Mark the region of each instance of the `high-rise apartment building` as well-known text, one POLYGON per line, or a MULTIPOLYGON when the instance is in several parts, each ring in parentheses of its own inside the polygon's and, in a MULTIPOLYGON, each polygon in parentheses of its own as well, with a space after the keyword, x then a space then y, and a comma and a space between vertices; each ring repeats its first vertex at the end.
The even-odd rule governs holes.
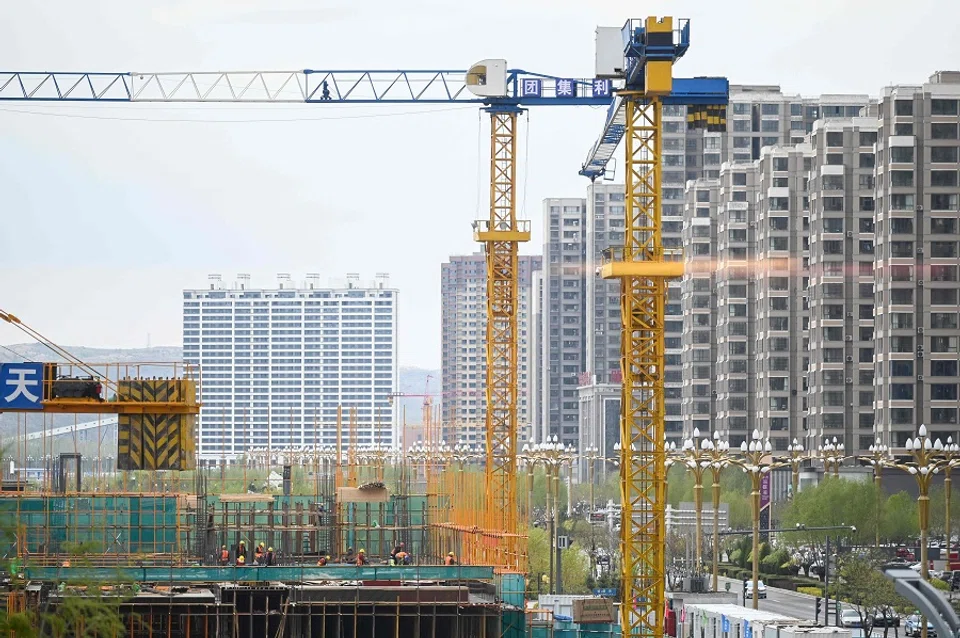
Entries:
MULTIPOLYGON (((753 302, 756 298, 756 218, 759 175, 756 165, 741 160, 722 164, 719 179, 718 203, 716 217, 716 251, 714 280, 716 300, 715 334, 716 338, 715 387, 715 430, 728 433, 731 445, 738 445, 754 429, 756 414, 754 381, 757 371, 756 348, 757 304, 753 302)), ((707 372, 701 363, 694 374, 702 380, 707 372)))
POLYGON ((812 155, 807 162, 805 176, 809 184, 809 337, 808 391, 803 393, 807 403, 807 429, 820 440, 834 438, 847 443, 849 453, 868 448, 874 441, 874 347, 875 171, 878 122, 875 116, 817 121, 811 136, 812 155))
POLYGON ((346 429, 350 412, 355 410, 358 445, 399 443, 390 395, 398 390, 397 329, 397 290, 389 287, 387 275, 378 275, 375 282, 362 285, 358 275, 348 275, 345 284, 322 287, 318 275, 308 275, 306 283, 297 284, 286 274, 279 276, 277 287, 251 288, 249 275, 239 275, 235 285, 225 288, 219 275, 211 275, 208 288, 183 291, 183 323, 184 361, 200 366, 202 380, 198 448, 201 463, 233 462, 251 448, 279 451, 304 446, 336 444, 337 406, 342 406, 346 429))
POLYGON ((791 147, 764 148, 757 163, 757 177, 755 297, 756 301, 754 335, 756 370, 752 380, 755 384, 756 427, 768 436, 775 451, 785 452, 793 437, 802 437, 806 428, 808 352, 808 304, 807 291, 809 255, 808 182, 805 171, 810 165, 813 153, 807 143, 791 147))
POLYGON ((537 441, 544 441, 546 436, 556 436, 565 444, 577 445, 578 427, 578 389, 580 374, 584 369, 586 321, 585 316, 585 246, 586 200, 579 198, 544 199, 544 231, 541 330, 542 348, 538 355, 534 370, 540 375, 541 413, 535 427, 537 441))
POLYGON ((960 237, 960 185, 958 181, 960 110, 960 72, 940 72, 921 86, 900 86, 886 89, 879 103, 879 129, 877 145, 875 243, 875 420, 884 443, 900 448, 924 423, 932 440, 957 434, 958 421, 958 339, 958 269, 957 248, 960 237))
MULTIPOLYGON (((717 317, 716 256, 719 197, 719 180, 699 179, 688 183, 684 212, 682 238, 685 248, 684 253, 685 275, 681 281, 681 306, 685 309, 682 330, 681 378, 688 381, 682 385, 683 432, 690 433, 697 429, 706 436, 716 429, 717 390, 716 377, 717 345, 716 323, 717 317)), ((681 446, 683 437, 671 437, 667 440, 681 446)))
MULTIPOLYGON (((447 431, 443 434, 451 445, 460 441, 474 445, 484 443, 486 410, 486 262, 482 252, 471 255, 450 257, 449 261, 441 265, 442 381, 442 421, 447 431)), ((542 267, 542 258, 538 256, 520 256, 519 260, 518 369, 518 408, 517 421, 521 431, 521 444, 529 435, 532 401, 528 391, 532 348, 529 317, 531 312, 533 275, 542 267)))
MULTIPOLYGON (((801 143, 819 118, 856 116, 870 101, 867 95, 824 95, 812 99, 783 93, 778 86, 735 86, 731 86, 727 132, 687 131, 685 107, 672 105, 662 108, 662 224, 664 249, 671 250, 684 247, 685 185, 698 180, 720 180, 725 162, 739 165, 736 180, 756 170, 756 183, 735 183, 732 168, 713 203, 716 210, 729 218, 721 232, 718 226, 710 231, 724 247, 712 256, 734 265, 732 270, 713 282, 717 311, 712 324, 717 340, 717 377, 710 377, 710 400, 715 402, 714 425, 733 432, 750 432, 757 416, 751 368, 757 364, 753 345, 755 316, 736 313, 756 311, 751 299, 756 280, 752 252, 756 219, 748 218, 759 182, 759 167, 751 170, 750 163, 760 160, 762 148, 801 143)), ((619 282, 601 280, 596 273, 606 247, 622 245, 624 226, 623 185, 592 183, 584 200, 545 200, 544 296, 542 317, 543 347, 535 364, 542 400, 536 436, 558 434, 564 442, 580 446, 596 439, 597 434, 582 434, 579 427, 593 427, 577 416, 575 375, 580 377, 581 402, 609 395, 609 383, 619 383, 619 282), (578 330, 582 343, 578 351, 572 332, 578 330)), ((665 330, 665 428, 668 437, 678 441, 692 427, 696 408, 704 402, 684 395, 684 365, 694 374, 705 367, 684 354, 685 319, 681 296, 702 297, 677 282, 669 284, 665 330)))

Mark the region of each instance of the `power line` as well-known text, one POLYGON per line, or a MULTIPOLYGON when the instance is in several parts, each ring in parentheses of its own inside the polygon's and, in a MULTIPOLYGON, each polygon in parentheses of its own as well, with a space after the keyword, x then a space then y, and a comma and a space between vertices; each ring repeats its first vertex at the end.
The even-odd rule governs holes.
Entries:
POLYGON ((323 117, 267 118, 233 119, 173 118, 137 117, 121 117, 72 113, 45 112, 30 110, 0 107, 0 112, 72 119, 82 119, 112 121, 122 121, 161 123, 277 123, 315 121, 366 119, 394 117, 413 115, 428 115, 442 112, 459 111, 476 108, 475 104, 428 110, 419 109, 415 111, 354 115, 342 115, 323 117))
POLYGON ((0 349, 5 350, 22 359, 26 362, 32 362, 32 360, 21 354, 6 346, 0 345, 0 349))

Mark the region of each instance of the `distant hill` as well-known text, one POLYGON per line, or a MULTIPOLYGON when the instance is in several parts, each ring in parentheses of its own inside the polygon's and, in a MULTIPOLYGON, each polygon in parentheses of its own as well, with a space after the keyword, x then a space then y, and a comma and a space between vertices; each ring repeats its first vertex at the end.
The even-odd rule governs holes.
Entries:
MULTIPOLYGON (((92 364, 103 363, 182 363, 182 348, 177 346, 161 346, 146 348, 116 349, 91 348, 80 346, 62 346, 65 350, 86 363, 92 364)), ((399 392, 423 394, 427 376, 431 375, 429 393, 440 393, 439 377, 441 371, 401 366, 399 374, 399 392)), ((62 357, 40 344, 17 344, 6 346, 9 350, 0 349, 0 363, 23 361, 62 361, 62 357), (23 357, 18 359, 10 350, 23 357)), ((422 397, 412 397, 401 400, 401 405, 405 405, 409 423, 419 423, 422 410, 422 397)), ((93 419, 88 415, 47 415, 47 426, 58 427, 93 419)), ((0 435, 16 430, 18 414, 0 414, 0 435)), ((159 376, 170 374, 171 368, 164 366, 142 366, 139 370, 140 376, 159 376)), ((41 417, 32 415, 27 423, 29 430, 40 429, 41 417)), ((434 405, 438 405, 439 395, 434 400, 434 405)))

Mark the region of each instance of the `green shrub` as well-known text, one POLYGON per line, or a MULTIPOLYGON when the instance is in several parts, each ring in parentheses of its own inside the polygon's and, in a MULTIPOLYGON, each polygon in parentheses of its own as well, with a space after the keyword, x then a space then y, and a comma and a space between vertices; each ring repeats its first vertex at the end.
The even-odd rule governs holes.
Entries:
POLYGON ((801 586, 796 589, 798 593, 810 595, 815 596, 822 596, 822 589, 819 587, 801 586))
POLYGON ((950 585, 946 582, 940 579, 933 578, 928 582, 937 589, 943 591, 950 591, 950 585))

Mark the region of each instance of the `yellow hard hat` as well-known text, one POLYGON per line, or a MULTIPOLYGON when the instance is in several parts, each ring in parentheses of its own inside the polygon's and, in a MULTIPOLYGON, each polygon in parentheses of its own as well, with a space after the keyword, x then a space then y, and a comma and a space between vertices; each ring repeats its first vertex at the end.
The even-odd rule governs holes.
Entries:
POLYGON ((242 539, 239 543, 240 545, 244 545, 245 543, 242 539))
POLYGON ((363 554, 361 553, 365 553, 365 550, 364 549, 360 549, 359 552, 359 553, 363 554))
POLYGON ((240 555, 237 560, 240 563, 244 563, 245 561, 245 559, 243 555, 240 555))
POLYGON ((274 548, 273 547, 269 547, 268 550, 268 551, 272 551, 270 552, 274 551, 274 548))
POLYGON ((454 552, 448 552, 447 556, 453 556, 455 555, 454 552))

